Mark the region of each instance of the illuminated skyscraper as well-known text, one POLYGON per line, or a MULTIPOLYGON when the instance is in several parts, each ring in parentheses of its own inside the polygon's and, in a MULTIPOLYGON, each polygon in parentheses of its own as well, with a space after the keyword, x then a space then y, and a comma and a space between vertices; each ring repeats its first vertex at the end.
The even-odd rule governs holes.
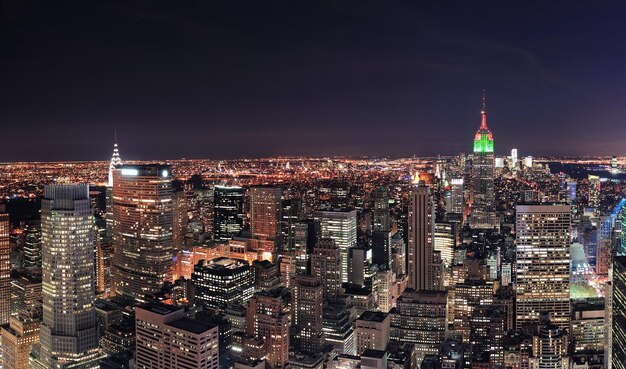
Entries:
POLYGON ((441 286, 440 274, 437 269, 442 266, 436 262, 434 255, 434 210, 429 186, 425 185, 422 181, 419 184, 411 189, 410 194, 408 217, 408 273, 409 277, 408 286, 416 291, 427 290, 438 290, 441 286))
POLYGON ((511 167, 516 167, 518 160, 518 150, 515 148, 514 147, 511 151, 511 167))
POLYGON ((192 275, 192 280, 196 288, 195 295, 197 302, 213 309, 224 309, 235 304, 244 304, 251 298, 254 291, 254 280, 249 264, 244 261, 225 258, 217 258, 209 262, 201 261, 194 267, 194 271, 192 275))
POLYGON ((172 179, 170 167, 165 165, 122 165, 113 171, 113 208, 114 230, 113 234, 114 250, 112 269, 114 280, 114 290, 117 295, 123 295, 134 299, 139 302, 144 301, 145 295, 157 292, 164 282, 172 279, 173 259, 172 231, 173 227, 172 194, 172 179))
POLYGON ((474 228, 492 228, 497 225, 497 221, 495 209, 494 186, 494 143, 493 136, 487 125, 486 106, 485 98, 483 94, 483 108, 481 112, 481 124, 474 137, 472 170, 473 192, 473 201, 470 224, 474 228))
POLYGON ((615 256, 613 263, 613 271, 612 296, 611 300, 612 306, 610 334, 611 340, 609 343, 612 349, 611 361, 613 369, 626 369, 626 256, 615 256))
POLYGON ((249 189, 250 199, 250 230, 253 237, 258 238, 272 240, 277 240, 280 233, 281 209, 281 189, 277 187, 265 186, 256 186, 249 189))
POLYGON ((181 250, 185 244, 185 237, 187 230, 188 220, 189 220, 187 212, 188 208, 187 203, 187 199, 184 191, 178 191, 173 193, 172 203, 173 221, 172 227, 173 231, 173 245, 176 250, 181 250))
POLYGON ((215 241, 226 241, 230 239, 241 231, 243 227, 243 221, 244 217, 243 208, 243 198, 244 192, 243 188, 235 186, 214 186, 214 196, 213 207, 214 223, 213 228, 215 241))
POLYGON ((262 341, 262 352, 267 360, 273 368, 283 367, 288 363, 289 357, 289 319, 288 314, 284 314, 282 296, 274 292, 280 292, 279 289, 255 294, 249 301, 247 309, 247 327, 246 332, 249 336, 253 336, 258 340, 262 341))
POLYGON ((294 279, 292 293, 292 303, 291 307, 292 319, 291 318, 293 336, 292 345, 300 352, 310 354, 318 353, 322 346, 324 337, 322 329, 323 323, 323 288, 320 279, 313 276, 298 275, 294 279))
POLYGON ((210 369, 219 369, 219 339, 218 326, 185 317, 184 308, 160 304, 146 304, 137 308, 135 317, 136 327, 136 368, 161 368, 210 369))
POLYGON ((348 258, 349 256, 348 249, 355 247, 357 243, 357 217, 356 210, 350 211, 319 211, 315 212, 314 218, 320 222, 321 232, 321 237, 333 239, 336 245, 339 250, 341 258, 341 283, 348 282, 348 258))
POLYGON ((391 222, 389 206, 389 194, 387 188, 381 187, 372 193, 373 198, 373 206, 372 210, 373 214, 373 231, 390 231, 391 227, 391 222))
MULTIPOLYGON (((117 142, 114 143, 113 153, 109 164, 108 181, 106 191, 106 238, 107 242, 111 242, 113 235, 113 202, 112 198, 113 186, 113 172, 117 166, 123 165, 119 154, 117 142)), ((114 141, 117 141, 116 136, 114 141)))
POLYGON ((335 241, 331 239, 322 239, 315 245, 311 259, 311 275, 317 278, 321 281, 323 288, 324 301, 336 301, 343 292, 341 285, 342 281, 341 259, 340 251, 337 247, 335 241))
POLYGON ((31 363, 33 368, 98 368, 100 356, 98 349, 98 331, 94 303, 95 298, 93 218, 89 195, 89 186, 82 184, 77 185, 46 185, 41 214, 42 218, 43 320, 40 329, 40 346, 33 350, 31 363))
POLYGON ((563 329, 569 329, 570 317, 570 274, 571 210, 569 205, 518 205, 516 209, 517 300, 516 313, 518 330, 526 323, 539 324, 540 312, 547 312, 551 314, 550 319, 553 324, 563 329))
POLYGON ((41 224, 40 220, 31 219, 24 222, 24 267, 32 267, 41 268, 41 224))
POLYGON ((446 211, 449 216, 453 214, 459 219, 462 219, 463 217, 465 203, 464 196, 464 178, 452 178, 450 181, 450 194, 446 201, 446 211))
POLYGON ((10 229, 9 224, 9 215, 3 212, 0 216, 0 325, 8 324, 11 311, 11 260, 10 262, 11 248, 9 234, 10 229))
POLYGON ((589 183, 588 196, 588 206, 594 209, 598 210, 600 206, 600 200, 601 188, 600 177, 593 175, 589 175, 588 178, 589 183))

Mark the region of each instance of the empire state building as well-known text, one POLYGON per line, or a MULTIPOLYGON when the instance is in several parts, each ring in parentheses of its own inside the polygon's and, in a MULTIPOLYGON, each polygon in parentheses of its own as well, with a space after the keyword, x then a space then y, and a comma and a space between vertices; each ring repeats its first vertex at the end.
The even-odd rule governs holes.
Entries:
POLYGON ((486 103, 485 95, 483 93, 483 107, 481 113, 481 124, 474 137, 473 146, 472 177, 473 186, 472 184, 473 203, 471 208, 470 221, 471 228, 492 228, 498 225, 495 209, 494 188, 494 168, 495 164, 494 151, 494 142, 492 133, 487 126, 486 103))

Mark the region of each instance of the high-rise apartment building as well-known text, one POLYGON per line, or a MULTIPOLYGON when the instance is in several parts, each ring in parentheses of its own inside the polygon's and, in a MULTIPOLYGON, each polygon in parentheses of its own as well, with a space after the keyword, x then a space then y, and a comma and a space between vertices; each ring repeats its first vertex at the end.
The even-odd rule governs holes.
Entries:
POLYGON ((341 259, 341 283, 348 282, 348 267, 349 249, 357 246, 357 217, 356 210, 349 211, 319 211, 315 212, 314 217, 320 224, 322 238, 328 238, 334 240, 336 245, 339 250, 341 259))
POLYGON ((322 346, 324 337, 323 334, 323 287, 320 279, 314 276, 296 275, 293 281, 291 313, 292 337, 291 343, 298 352, 309 354, 317 354, 322 346))
POLYGON ((425 290, 436 290, 440 289, 441 283, 439 269, 441 265, 436 263, 434 252, 434 209, 431 196, 430 187, 422 182, 411 189, 410 193, 408 217, 408 244, 407 248, 408 252, 408 275, 409 277, 408 286, 413 289, 418 291, 425 290))
POLYGON ((98 331, 94 303, 95 298, 93 218, 89 195, 89 186, 82 184, 54 184, 45 186, 45 194, 41 204, 42 229, 43 319, 40 329, 40 346, 32 351, 32 368, 98 368, 98 362, 101 357, 98 347, 98 331))
POLYGON ((483 95, 483 108, 481 112, 481 124, 475 135, 473 143, 472 179, 473 183, 472 190, 472 195, 473 202, 471 210, 470 225, 474 228, 492 228, 498 225, 495 209, 495 197, 494 174, 495 164, 493 136, 487 125, 485 97, 483 95))
POLYGON ((594 209, 599 210, 600 204, 601 186, 600 177, 595 175, 589 175, 588 178, 589 185, 588 190, 588 206, 594 209))
POLYGON ((140 302, 145 300, 145 295, 158 292, 164 282, 173 280, 173 244, 172 179, 170 167, 166 165, 121 165, 113 171, 113 231, 114 252, 112 270, 114 281, 114 292, 118 295, 126 296, 140 302))
POLYGON ((570 277, 571 210, 569 205, 518 205, 516 209, 516 243, 517 287, 516 322, 518 330, 528 323, 534 324, 539 323, 540 313, 548 311, 551 315, 550 320, 555 325, 563 329, 569 329, 570 321, 570 289, 569 285, 570 277))
POLYGON ((243 228, 244 215, 243 208, 244 188, 236 186, 214 186, 213 212, 214 220, 213 225, 214 241, 226 241, 230 239, 234 236, 240 233, 243 228))
POLYGON ((219 369, 219 334, 217 325, 210 325, 203 322, 186 317, 183 308, 170 305, 156 304, 146 304, 137 308, 135 313, 136 333, 136 368, 141 369, 164 368, 199 369, 219 369))
POLYGON ((281 199, 281 190, 279 187, 265 186, 257 186, 249 188, 250 204, 250 230, 253 237, 263 239, 274 240, 278 240, 280 234, 281 210, 282 206, 281 199))

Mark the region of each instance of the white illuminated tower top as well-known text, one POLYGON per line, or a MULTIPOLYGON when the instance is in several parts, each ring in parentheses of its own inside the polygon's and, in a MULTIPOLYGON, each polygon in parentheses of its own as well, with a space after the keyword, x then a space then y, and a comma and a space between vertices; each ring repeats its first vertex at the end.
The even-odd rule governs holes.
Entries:
POLYGON ((115 135, 115 141, 113 150, 113 154, 111 159, 109 167, 108 182, 108 187, 112 187, 113 185, 113 171, 115 167, 121 165, 122 163, 119 153, 118 148, 116 136, 116 133, 115 135))

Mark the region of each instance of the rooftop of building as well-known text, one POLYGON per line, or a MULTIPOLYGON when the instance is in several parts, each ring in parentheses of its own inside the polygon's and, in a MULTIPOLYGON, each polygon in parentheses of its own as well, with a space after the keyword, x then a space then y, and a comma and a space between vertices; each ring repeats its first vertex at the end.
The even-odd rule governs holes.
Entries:
POLYGON ((377 322, 382 322, 387 318, 388 314, 386 313, 374 311, 365 311, 359 316, 358 320, 370 321, 377 322))
POLYGON ((366 349, 361 355, 361 357, 374 358, 381 359, 388 355, 386 351, 377 350, 373 349, 366 349))
POLYGON ((208 262, 201 261, 197 264, 206 269, 210 269, 216 271, 223 271, 236 270, 240 268, 244 268, 249 266, 247 262, 245 261, 224 257, 220 257, 212 260, 208 262))
POLYGON ((176 328, 195 334, 200 334, 205 332, 215 327, 202 322, 185 317, 184 317, 171 322, 167 324, 170 326, 176 328))
POLYGON ((137 308, 141 309, 157 314, 162 315, 164 316, 183 309, 182 307, 157 303, 149 303, 141 305, 137 308))

